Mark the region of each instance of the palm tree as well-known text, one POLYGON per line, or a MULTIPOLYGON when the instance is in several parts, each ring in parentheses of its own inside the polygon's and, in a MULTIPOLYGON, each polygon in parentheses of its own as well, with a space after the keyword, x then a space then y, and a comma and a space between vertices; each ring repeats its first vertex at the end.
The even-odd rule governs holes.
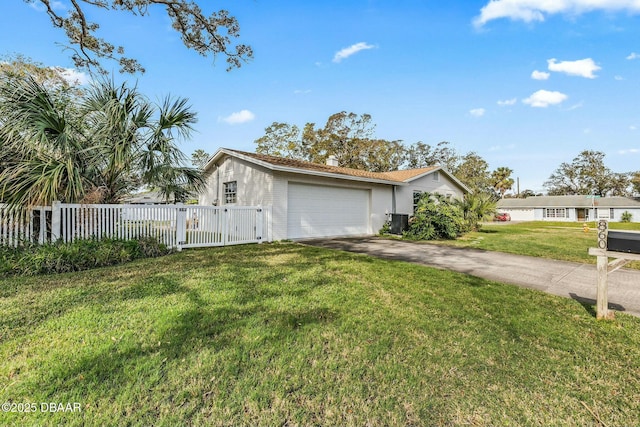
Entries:
POLYGON ((492 178, 494 189, 499 193, 501 198, 503 198, 506 191, 510 190, 513 186, 514 182, 514 179, 510 177, 513 172, 514 171, 507 167, 498 167, 492 174, 492 178))
POLYGON ((62 97, 59 92, 30 78, 5 77, 0 79, 0 169, 0 200, 15 206, 26 206, 50 203, 56 199, 65 202, 118 203, 133 190, 144 185, 155 188, 168 199, 171 195, 178 201, 184 200, 190 192, 203 185, 202 173, 194 168, 185 167, 187 160, 176 144, 176 140, 188 138, 197 117, 184 100, 168 97, 159 105, 154 104, 140 94, 136 87, 130 88, 126 83, 118 86, 112 81, 101 81, 76 97, 62 97))
POLYGON ((31 205, 49 203, 53 200, 74 201, 81 198, 88 183, 81 166, 89 163, 89 153, 84 149, 89 145, 89 141, 71 113, 69 104, 59 104, 61 97, 55 96, 52 88, 47 89, 32 78, 12 78, 6 75, 0 85, 0 165, 0 200, 15 206, 31 205))
POLYGON ((476 231, 480 229, 480 222, 487 219, 496 212, 497 203, 495 197, 497 196, 484 192, 468 193, 461 199, 456 199, 456 202, 463 213, 463 215, 466 225, 467 231, 476 231))

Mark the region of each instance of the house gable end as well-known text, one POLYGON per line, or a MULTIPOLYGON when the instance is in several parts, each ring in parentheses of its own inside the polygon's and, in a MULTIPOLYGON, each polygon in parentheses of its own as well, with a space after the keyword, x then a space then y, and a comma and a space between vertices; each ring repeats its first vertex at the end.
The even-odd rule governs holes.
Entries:
POLYGON ((429 171, 428 171, 405 180, 409 185, 415 184, 418 181, 422 180, 426 178, 427 179, 435 173, 439 174, 441 181, 443 177, 451 183, 456 186, 464 193, 471 193, 471 190, 460 181, 454 176, 445 169, 438 166, 429 171))

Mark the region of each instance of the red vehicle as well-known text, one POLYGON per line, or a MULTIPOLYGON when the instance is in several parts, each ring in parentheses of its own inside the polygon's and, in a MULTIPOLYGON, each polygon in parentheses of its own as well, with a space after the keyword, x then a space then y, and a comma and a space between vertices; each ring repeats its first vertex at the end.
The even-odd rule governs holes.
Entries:
POLYGON ((503 212, 499 212, 495 214, 494 219, 496 221, 510 221, 511 219, 510 214, 508 213, 503 212))

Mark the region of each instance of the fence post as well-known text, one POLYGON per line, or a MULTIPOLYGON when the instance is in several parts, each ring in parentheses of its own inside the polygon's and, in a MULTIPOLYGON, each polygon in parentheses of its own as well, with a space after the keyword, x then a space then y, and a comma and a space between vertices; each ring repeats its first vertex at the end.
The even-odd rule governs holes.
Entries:
POLYGON ((176 240, 177 250, 180 251, 182 250, 182 245, 187 244, 186 240, 187 216, 186 218, 187 208, 181 203, 176 203, 176 240))
POLYGON ((51 234, 51 242, 53 243, 62 237, 61 234, 61 201, 54 201, 52 204, 52 211, 51 234))
POLYGON ((273 239, 273 206, 269 205, 266 212, 266 227, 267 241, 272 243, 273 239))
POLYGON ((263 237, 264 231, 263 233, 264 228, 263 224, 264 218, 264 211, 261 206, 258 206, 256 214, 256 237, 260 245, 264 241, 263 237))
POLYGON ((45 243, 46 239, 46 226, 47 222, 46 220, 47 212, 46 207, 42 206, 38 208, 40 213, 39 220, 39 228, 38 243, 42 245, 43 244, 45 243))
POLYGON ((228 219, 229 213, 228 208, 224 207, 222 209, 222 245, 226 247, 229 233, 229 217, 228 219))

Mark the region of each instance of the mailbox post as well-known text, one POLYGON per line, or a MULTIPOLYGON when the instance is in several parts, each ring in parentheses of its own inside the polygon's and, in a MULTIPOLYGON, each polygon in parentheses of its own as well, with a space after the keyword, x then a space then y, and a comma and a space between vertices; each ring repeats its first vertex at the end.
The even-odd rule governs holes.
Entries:
POLYGON ((609 232, 608 227, 608 221, 604 219, 600 219, 597 224, 598 242, 598 248, 589 248, 589 254, 597 257, 597 296, 596 315, 597 319, 613 319, 615 314, 608 310, 608 274, 622 267, 630 261, 640 259, 640 233, 626 232, 609 232), (610 257, 615 259, 611 262, 607 261, 610 257))

